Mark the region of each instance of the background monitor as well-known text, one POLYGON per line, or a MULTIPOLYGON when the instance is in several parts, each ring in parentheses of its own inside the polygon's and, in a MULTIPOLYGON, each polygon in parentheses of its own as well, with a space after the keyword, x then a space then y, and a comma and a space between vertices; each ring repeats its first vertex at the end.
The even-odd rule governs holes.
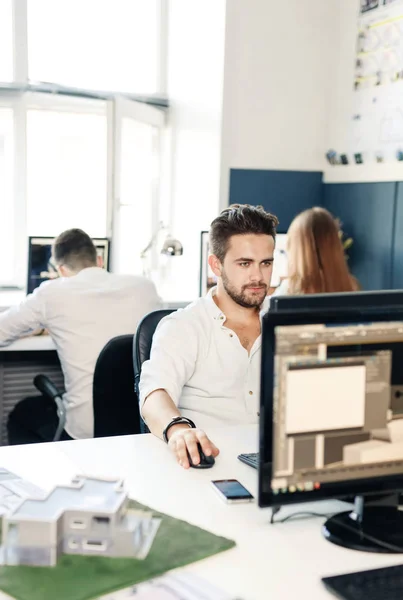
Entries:
POLYGON ((274 254, 273 273, 272 271, 271 286, 274 287, 278 287, 283 279, 287 277, 288 273, 287 248, 287 239, 288 237, 286 233, 277 233, 276 238, 274 254))
POLYGON ((357 496, 361 501, 361 512, 355 520, 352 511, 337 515, 323 526, 326 537, 341 545, 368 550, 386 551, 392 547, 403 552, 403 515, 397 508, 397 499, 394 507, 368 508, 365 498, 373 494, 399 492, 403 489, 403 417, 393 409, 392 384, 392 361, 397 347, 403 348, 403 311, 379 311, 348 309, 335 312, 268 312, 263 320, 260 434, 259 506, 277 506, 330 498, 357 496))
POLYGON ((201 297, 206 295, 209 290, 216 285, 217 281, 217 277, 215 276, 208 263, 209 249, 209 231, 201 231, 200 248, 200 269, 199 290, 199 294, 201 297))
MULTIPOLYGON (((209 231, 202 231, 200 245, 200 273, 199 296, 205 296, 209 290, 216 285, 217 279, 210 267, 208 263, 209 249, 209 231)), ((278 287, 282 279, 287 277, 288 271, 287 255, 286 251, 287 245, 287 234, 283 233, 277 233, 276 238, 276 243, 274 253, 274 261, 271 282, 271 287, 278 287)))
MULTIPOLYGON (((36 287, 47 280, 57 278, 58 274, 55 266, 52 262, 52 245, 55 238, 47 237, 29 237, 28 260, 27 294, 32 293, 36 287)), ((110 241, 105 238, 93 238, 92 240, 96 248, 98 257, 99 257, 104 268, 109 269, 110 241)))
POLYGON ((300 310, 304 311, 311 310, 341 310, 347 308, 364 308, 383 309, 387 307, 403 308, 403 290, 378 290, 374 291, 366 291, 297 295, 272 296, 270 302, 270 311, 283 310, 295 311, 300 310))

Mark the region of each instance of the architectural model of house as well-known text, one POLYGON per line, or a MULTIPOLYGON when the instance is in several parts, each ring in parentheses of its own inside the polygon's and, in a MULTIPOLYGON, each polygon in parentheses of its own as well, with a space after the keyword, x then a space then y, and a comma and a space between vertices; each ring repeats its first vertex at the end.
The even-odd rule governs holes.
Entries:
POLYGON ((23 500, 29 498, 43 498, 47 495, 45 491, 4 468, 0 468, 0 515, 6 514, 16 507, 20 505, 23 500))
POLYGON ((6 565, 24 565, 55 566, 61 553, 121 557, 145 558, 151 546, 160 522, 145 511, 134 511, 128 509, 129 498, 121 479, 108 480, 83 476, 74 477, 70 486, 56 486, 46 497, 25 499, 3 517, 2 544, 0 562, 6 565))

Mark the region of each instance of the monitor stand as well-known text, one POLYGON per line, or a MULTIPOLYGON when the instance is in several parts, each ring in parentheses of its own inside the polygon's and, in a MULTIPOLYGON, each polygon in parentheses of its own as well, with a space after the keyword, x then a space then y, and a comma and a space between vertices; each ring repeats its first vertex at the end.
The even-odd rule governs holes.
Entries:
POLYGON ((323 526, 322 532, 326 539, 337 545, 361 551, 383 553, 403 553, 403 511, 399 511, 399 494, 384 496, 380 499, 374 500, 370 497, 356 496, 353 511, 339 513, 328 519, 323 526))

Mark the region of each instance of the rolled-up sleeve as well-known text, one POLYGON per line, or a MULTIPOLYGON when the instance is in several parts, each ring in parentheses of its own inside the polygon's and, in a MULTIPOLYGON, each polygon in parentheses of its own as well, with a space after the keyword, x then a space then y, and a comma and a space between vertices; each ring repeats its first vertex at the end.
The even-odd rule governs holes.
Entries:
POLYGON ((164 318, 160 323, 153 337, 150 359, 144 362, 142 366, 140 382, 140 413, 146 399, 154 390, 164 389, 178 407, 183 387, 191 377, 194 372, 197 358, 198 336, 194 325, 179 311, 164 318))

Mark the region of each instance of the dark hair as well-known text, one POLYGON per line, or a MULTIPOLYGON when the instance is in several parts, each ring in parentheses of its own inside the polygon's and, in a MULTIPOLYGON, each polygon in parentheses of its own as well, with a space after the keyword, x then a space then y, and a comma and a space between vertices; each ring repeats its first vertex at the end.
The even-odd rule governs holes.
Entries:
POLYGON ((60 234, 54 241, 52 252, 54 261, 58 265, 63 264, 75 271, 88 267, 96 266, 97 260, 97 256, 96 249, 90 237, 82 229, 69 229, 60 234))
POLYGON ((262 206, 254 206, 246 204, 234 204, 223 210, 219 216, 211 222, 210 231, 210 249, 211 253, 217 256, 222 264, 228 249, 230 238, 235 235, 257 234, 271 236, 275 239, 278 220, 275 216, 265 211, 262 206))

